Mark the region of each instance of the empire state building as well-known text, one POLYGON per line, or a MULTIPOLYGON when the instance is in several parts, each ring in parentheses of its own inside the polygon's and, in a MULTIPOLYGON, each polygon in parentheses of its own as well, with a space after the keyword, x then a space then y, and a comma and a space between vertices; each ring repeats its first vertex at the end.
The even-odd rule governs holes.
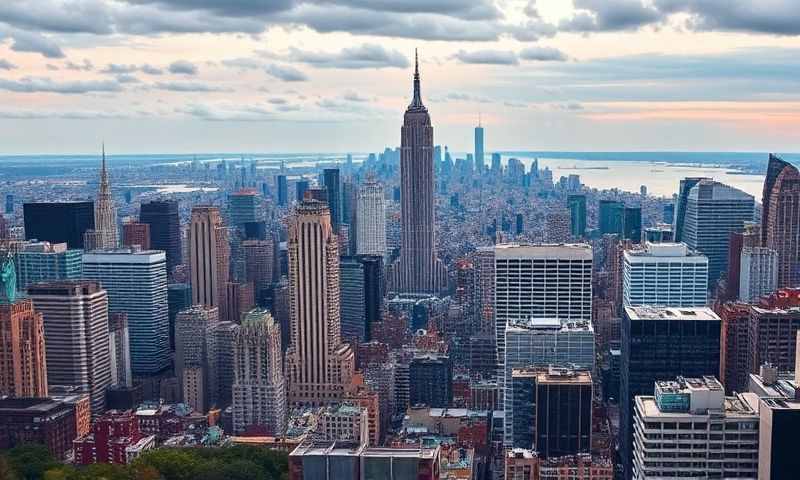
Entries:
POLYGON ((437 258, 435 241, 434 220, 435 201, 434 192, 433 129, 428 111, 422 102, 418 59, 415 57, 415 70, 413 84, 413 98, 404 115, 404 123, 401 130, 401 248, 400 255, 392 270, 393 290, 397 293, 426 294, 436 294, 446 287, 446 273, 443 263, 437 258))

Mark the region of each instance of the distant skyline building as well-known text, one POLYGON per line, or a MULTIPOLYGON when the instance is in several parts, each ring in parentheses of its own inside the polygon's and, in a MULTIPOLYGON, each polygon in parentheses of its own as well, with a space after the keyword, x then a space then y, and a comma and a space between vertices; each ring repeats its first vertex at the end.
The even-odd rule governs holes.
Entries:
POLYGON ((639 244, 642 240, 642 212, 640 206, 632 207, 625 206, 623 209, 623 239, 632 241, 635 244, 639 244))
POLYGON ((690 250, 684 243, 647 243, 644 250, 627 249, 623 253, 623 305, 631 306, 705 307, 708 300, 708 258, 690 250))
POLYGON ((90 395, 92 416, 98 416, 105 411, 106 390, 112 383, 109 332, 108 301, 107 293, 96 281, 61 281, 37 284, 28 288, 28 294, 43 318, 47 364, 47 378, 50 385, 77 387, 80 392, 90 395))
POLYGON ((166 257, 164 251, 136 251, 129 248, 85 253, 83 257, 83 278, 99 282, 108 294, 110 313, 127 313, 130 335, 130 346, 133 375, 149 376, 157 374, 169 367, 170 361, 166 261, 166 257))
POLYGON ((310 184, 308 180, 303 179, 295 181, 296 198, 296 202, 298 203, 302 202, 305 197, 305 193, 309 188, 310 184))
POLYGON ((280 327, 269 313, 263 310, 253 310, 246 315, 241 324, 235 327, 233 331, 234 356, 233 360, 234 376, 232 391, 233 429, 234 433, 242 433, 250 427, 261 427, 273 436, 279 436, 284 433, 287 423, 287 388, 282 369, 282 360, 280 342, 280 327))
POLYGON ((94 202, 90 201, 69 202, 25 203, 23 207, 25 240, 34 240, 47 241, 51 243, 67 243, 69 249, 84 249, 84 238, 86 231, 95 229, 94 202))
POLYGON ((497 245, 494 250, 494 304, 495 328, 498 362, 502 367, 505 356, 505 337, 507 325, 515 321, 526 321, 532 318, 556 318, 568 321, 591 321, 592 303, 592 267, 593 261, 592 248, 585 244, 561 245, 497 245))
POLYGON ((137 246, 144 250, 149 250, 151 247, 150 232, 150 226, 148 223, 134 222, 127 222, 123 224, 123 236, 122 245, 125 247, 132 247, 137 246))
POLYGON ((183 252, 179 213, 179 203, 175 200, 159 200, 141 203, 139 221, 150 225, 150 243, 152 249, 165 251, 166 255, 168 273, 176 266, 183 263, 183 252))
POLYGON ((480 174, 484 173, 485 167, 484 138, 484 128, 483 128, 479 117, 479 122, 474 131, 474 158, 476 171, 480 174))
POLYGON ((118 247, 119 241, 116 213, 113 198, 111 193, 108 173, 106 163, 105 151, 103 146, 100 176, 99 187, 97 197, 94 203, 94 234, 88 234, 94 238, 94 243, 93 247, 97 249, 112 249, 118 247))
POLYGON ((707 256, 709 260, 709 286, 714 286, 722 273, 727 270, 730 233, 744 231, 745 223, 753 220, 755 202, 752 196, 733 187, 711 180, 701 180, 688 192, 681 240, 691 248, 707 256))
POLYGON ((418 59, 415 64, 413 98, 404 115, 404 122, 401 132, 401 243, 400 256, 393 266, 392 289, 399 293, 435 294, 446 287, 446 268, 436 254, 435 227, 435 211, 433 153, 433 128, 427 108, 422 104, 418 59))
POLYGON ((763 193, 762 202, 762 246, 772 249, 778 253, 778 287, 795 287, 800 286, 800 171, 794 166, 774 155, 770 155, 763 193))
POLYGON ((360 255, 371 255, 386 256, 387 252, 386 239, 386 212, 383 185, 373 179, 369 178, 358 190, 356 214, 357 218, 356 253, 360 255))
POLYGON ((34 309, 31 299, 21 298, 11 302, 6 299, 0 299, 0 369, 0 396, 44 398, 48 396, 47 362, 46 358, 43 315, 34 309))
POLYGON ((296 405, 308 404, 319 405, 331 403, 342 398, 345 386, 349 384, 354 370, 354 353, 341 337, 339 260, 337 239, 331 224, 329 208, 326 203, 306 199, 297 208, 289 223, 288 258, 290 290, 291 340, 289 349, 286 354, 286 372, 290 402, 296 405))
POLYGON ((586 195, 573 194, 568 196, 568 207, 570 211, 571 223, 570 221, 571 228, 570 228, 572 237, 576 237, 579 238, 585 236, 587 224, 586 220, 587 216, 586 201, 586 195))
POLYGON ((323 171, 323 183, 327 192, 327 199, 331 213, 331 221, 335 233, 338 233, 343 218, 342 213, 342 192, 340 178, 340 172, 338 168, 325 168, 323 171))
POLYGON ((286 175, 278 175, 274 178, 276 179, 277 201, 278 206, 283 207, 288 206, 288 183, 286 175))
POLYGON ((259 216, 258 211, 260 200, 257 190, 246 188, 238 191, 232 194, 228 197, 228 212, 231 226, 240 229, 243 233, 245 224, 258 221, 259 216))
POLYGON ((616 234, 622 236, 623 230, 623 219, 624 205, 622 202, 614 200, 599 200, 599 226, 600 234, 616 234))
POLYGON ((674 210, 675 214, 673 226, 673 234, 675 242, 679 242, 684 241, 683 237, 687 205, 688 205, 688 199, 691 189, 701 181, 713 179, 706 177, 688 177, 680 181, 676 205, 675 204, 674 210))
POLYGON ((342 337, 346 340, 357 339, 358 343, 368 342, 371 338, 371 326, 381 319, 384 291, 383 257, 371 256, 349 256, 340 258, 341 321, 342 337))

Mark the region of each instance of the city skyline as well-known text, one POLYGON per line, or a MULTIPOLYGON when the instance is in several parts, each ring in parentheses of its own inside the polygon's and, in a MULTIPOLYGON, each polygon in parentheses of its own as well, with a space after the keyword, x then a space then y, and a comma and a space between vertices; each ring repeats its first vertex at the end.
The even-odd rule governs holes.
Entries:
POLYGON ((470 130, 480 121, 486 129, 486 151, 513 149, 569 150, 577 144, 588 150, 695 150, 798 151, 797 122, 797 13, 790 0, 773 0, 767 9, 750 0, 728 9, 705 3, 631 0, 612 2, 538 0, 398 2, 332 1, 237 2, 233 5, 171 0, 125 1, 109 0, 12 0, 0 9, 0 95, 4 153, 82 153, 94 151, 103 137, 117 152, 278 151, 370 151, 395 142, 394 119, 404 105, 402 85, 415 47, 422 53, 432 113, 438 120, 438 139, 458 151, 472 151, 470 130), (49 142, 40 141, 44 129, 49 142))

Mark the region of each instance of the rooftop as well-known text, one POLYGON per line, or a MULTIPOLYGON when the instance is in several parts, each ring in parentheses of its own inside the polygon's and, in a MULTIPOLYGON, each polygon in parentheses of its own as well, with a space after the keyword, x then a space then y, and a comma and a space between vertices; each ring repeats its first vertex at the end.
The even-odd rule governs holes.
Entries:
POLYGON ((588 260, 593 260, 592 247, 588 244, 579 243, 575 244, 534 244, 530 245, 514 244, 500 244, 495 246, 495 258, 530 258, 553 259, 588 260))
POLYGON ((526 320, 510 320, 506 327, 506 331, 529 331, 533 330, 548 331, 558 330, 563 331, 594 331, 590 321, 569 321, 556 318, 535 318, 533 317, 526 320))
POLYGON ((626 258, 672 258, 677 257, 684 258, 688 257, 702 261, 704 258, 707 262, 707 257, 690 249, 685 243, 651 243, 647 242, 644 249, 631 249, 625 250, 624 254, 626 258))
POLYGON ((707 307, 681 307, 679 308, 663 307, 641 306, 639 307, 625 307, 625 311, 628 318, 632 320, 695 320, 720 321, 720 319, 714 311, 707 307))

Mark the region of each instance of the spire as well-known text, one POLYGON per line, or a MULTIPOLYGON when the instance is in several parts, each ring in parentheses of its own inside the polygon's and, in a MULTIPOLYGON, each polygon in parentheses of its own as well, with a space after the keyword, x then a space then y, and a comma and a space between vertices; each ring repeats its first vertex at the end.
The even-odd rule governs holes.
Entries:
POLYGON ((105 177, 107 173, 106 166, 106 162, 104 146, 104 140, 101 144, 102 155, 101 168, 101 178, 105 177))
POLYGON ((420 78, 419 71, 418 53, 415 48, 415 67, 413 85, 413 99, 410 107, 422 108, 423 104, 421 98, 420 78))

